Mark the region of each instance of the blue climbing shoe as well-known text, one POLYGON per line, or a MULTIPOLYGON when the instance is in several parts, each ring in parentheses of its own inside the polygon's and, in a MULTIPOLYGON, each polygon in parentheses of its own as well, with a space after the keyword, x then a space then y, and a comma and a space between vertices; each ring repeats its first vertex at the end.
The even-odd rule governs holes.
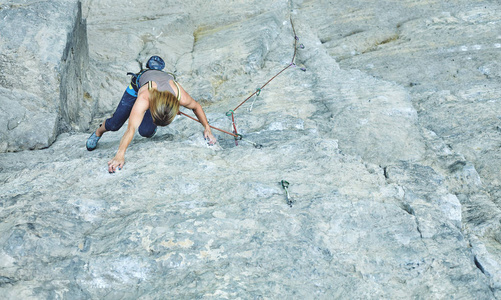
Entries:
POLYGON ((86 143, 86 146, 88 151, 92 151, 96 149, 97 145, 98 142, 101 137, 98 137, 94 132, 88 139, 86 143))

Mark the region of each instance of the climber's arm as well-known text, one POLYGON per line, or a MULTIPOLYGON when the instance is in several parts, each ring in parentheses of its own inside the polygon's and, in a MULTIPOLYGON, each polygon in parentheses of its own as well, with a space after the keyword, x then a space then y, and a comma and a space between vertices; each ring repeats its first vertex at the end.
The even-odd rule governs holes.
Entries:
POLYGON ((138 97, 132 109, 129 117, 128 126, 120 142, 119 148, 114 158, 108 162, 108 170, 110 173, 114 173, 118 167, 119 171, 125 163, 125 153, 128 147, 132 140, 137 129, 143 120, 144 114, 149 107, 148 95, 148 91, 141 88, 138 93, 138 97))
POLYGON ((181 96, 179 101, 180 105, 192 110, 200 122, 204 127, 204 137, 209 143, 211 145, 215 144, 217 140, 213 135, 204 111, 201 105, 196 101, 184 90, 180 84, 178 84, 179 86, 181 96))

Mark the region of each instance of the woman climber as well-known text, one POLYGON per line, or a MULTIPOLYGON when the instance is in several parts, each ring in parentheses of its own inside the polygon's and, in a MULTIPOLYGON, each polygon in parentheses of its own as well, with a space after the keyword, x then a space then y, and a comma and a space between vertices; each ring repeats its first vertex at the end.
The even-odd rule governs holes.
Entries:
POLYGON ((166 126, 170 124, 178 113, 180 105, 192 110, 204 128, 204 137, 210 145, 216 144, 216 140, 212 133, 205 114, 200 104, 194 100, 170 74, 162 71, 165 64, 159 56, 152 56, 147 63, 147 70, 135 75, 125 92, 115 112, 111 118, 106 119, 88 139, 86 145, 89 151, 96 149, 99 140, 106 131, 118 131, 129 118, 127 129, 120 142, 118 151, 113 159, 108 162, 108 172, 113 173, 122 168, 125 162, 125 153, 128 146, 131 142, 137 128, 141 136, 149 138, 153 137, 156 132, 158 126, 166 126))

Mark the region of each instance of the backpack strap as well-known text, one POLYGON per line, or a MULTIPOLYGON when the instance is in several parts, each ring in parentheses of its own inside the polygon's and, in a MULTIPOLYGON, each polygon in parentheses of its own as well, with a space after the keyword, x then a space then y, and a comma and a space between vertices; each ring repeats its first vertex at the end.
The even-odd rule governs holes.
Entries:
POLYGON ((174 79, 173 81, 176 86, 177 90, 177 99, 179 102, 181 97, 180 93, 180 89, 178 84, 174 79))
POLYGON ((176 75, 173 73, 165 71, 162 71, 172 76, 175 83, 176 79, 176 75))

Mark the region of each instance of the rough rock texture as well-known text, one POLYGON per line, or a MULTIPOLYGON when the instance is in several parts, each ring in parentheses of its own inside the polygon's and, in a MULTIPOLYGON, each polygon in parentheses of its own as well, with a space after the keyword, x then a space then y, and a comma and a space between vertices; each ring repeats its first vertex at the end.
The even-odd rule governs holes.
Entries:
POLYGON ((80 2, 75 0, 58 0, 56 1, 11 1, 7 4, 0 4, 0 70, 0 152, 42 148, 50 146, 59 133, 70 128, 87 130, 91 120, 95 104, 83 92, 83 87, 88 80, 85 75, 88 63, 88 53, 86 25, 82 18, 80 2))
POLYGON ((89 133, 65 132, 49 149, 0 154, 0 295, 8 299, 345 299, 501 299, 500 171, 501 121, 499 60, 501 48, 500 4, 496 1, 215 1, 167 1, 162 4, 138 1, 124 5, 108 0, 83 2, 83 15, 87 18, 90 59, 89 80, 88 98, 97 100, 100 116, 94 119, 95 126, 115 107, 127 83, 126 71, 134 71, 152 54, 161 55, 191 95, 202 103, 212 124, 229 131, 232 124, 225 114, 292 61, 293 34, 289 20, 291 16, 304 49, 297 51, 296 63, 307 71, 291 67, 236 112, 236 123, 245 140, 236 145, 230 136, 218 132, 218 146, 206 147, 199 124, 181 116, 151 139, 136 137, 128 150, 124 170, 108 175, 106 162, 115 155, 123 131, 105 134, 96 151, 88 152, 84 145, 89 133), (289 191, 296 202, 289 208, 280 181, 290 181, 289 191), (250 141, 263 145, 259 150, 250 141))

